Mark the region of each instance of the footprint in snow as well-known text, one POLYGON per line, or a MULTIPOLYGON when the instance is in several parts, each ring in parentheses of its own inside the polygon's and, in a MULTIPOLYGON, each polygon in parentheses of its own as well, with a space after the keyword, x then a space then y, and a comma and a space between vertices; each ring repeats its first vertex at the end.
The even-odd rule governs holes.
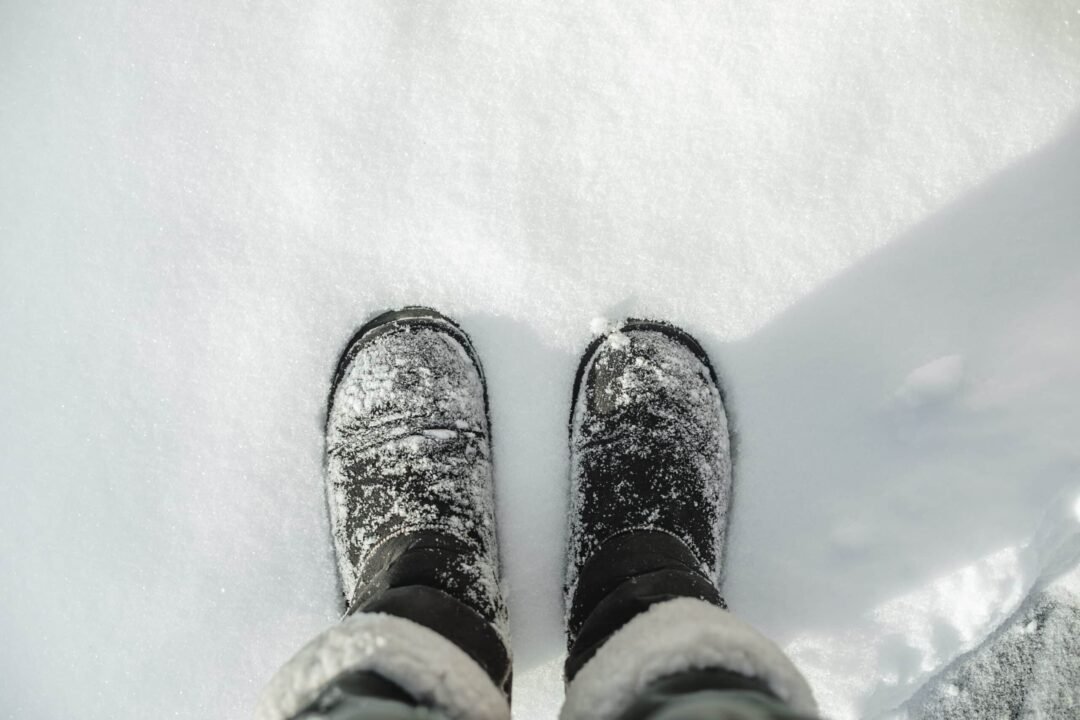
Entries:
POLYGON ((893 405, 900 408, 915 409, 939 404, 953 397, 959 392, 965 375, 964 360, 961 355, 948 355, 932 361, 912 371, 893 394, 893 405))

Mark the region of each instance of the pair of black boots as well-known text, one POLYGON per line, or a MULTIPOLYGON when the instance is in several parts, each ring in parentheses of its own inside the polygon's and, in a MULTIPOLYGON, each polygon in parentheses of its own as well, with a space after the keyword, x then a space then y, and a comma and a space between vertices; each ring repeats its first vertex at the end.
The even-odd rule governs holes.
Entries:
MULTIPOLYGON (((326 471, 331 527, 349 617, 294 658, 290 678, 280 684, 275 717, 326 718, 505 717, 512 683, 507 612, 500 579, 487 397, 482 367, 469 338, 457 324, 432 309, 415 307, 381 314, 360 329, 346 348, 334 375, 326 424, 326 471)), ((718 588, 731 495, 732 469, 728 424, 717 376, 701 346, 685 332, 665 323, 631 321, 593 341, 585 353, 574 381, 570 433, 570 519, 566 584, 568 696, 563 716, 632 720, 650 717, 708 691, 743 697, 743 710, 704 710, 709 717, 800 717, 791 708, 808 708, 809 691, 793 669, 767 667, 785 662, 734 639, 718 588), (711 632, 717 637, 699 642, 695 634, 711 632)))

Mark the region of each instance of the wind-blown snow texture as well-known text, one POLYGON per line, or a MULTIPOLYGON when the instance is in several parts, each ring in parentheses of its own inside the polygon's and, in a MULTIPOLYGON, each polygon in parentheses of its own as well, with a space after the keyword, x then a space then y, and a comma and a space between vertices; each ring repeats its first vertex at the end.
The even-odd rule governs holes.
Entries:
POLYGON ((725 592, 732 609, 792 653, 829 715, 870 718, 900 706, 959 655, 971 651, 1067 558, 1044 563, 1048 547, 1068 548, 1077 524, 1047 507, 1072 507, 1080 492, 1080 342, 1074 328, 1080 299, 1080 15, 1074 2, 790 2, 402 3, 74 3, 10 0, 0 5, 0 475, 0 705, 7 714, 43 718, 244 718, 273 670, 336 618, 337 596, 321 480, 323 406, 334 361, 353 329, 375 311, 412 302, 430 303, 462 321, 484 362, 491 396, 493 453, 515 649, 515 712, 552 718, 560 701, 559 667, 570 382, 594 317, 667 317, 698 336, 724 375, 739 450, 725 592))
POLYGON ((967 718, 1007 718, 1026 717, 1067 718, 1076 716, 1080 702, 1080 598, 1077 594, 1080 573, 1075 573, 1032 595, 1022 608, 977 649, 938 675, 897 712, 896 716, 916 720, 955 720, 967 718))

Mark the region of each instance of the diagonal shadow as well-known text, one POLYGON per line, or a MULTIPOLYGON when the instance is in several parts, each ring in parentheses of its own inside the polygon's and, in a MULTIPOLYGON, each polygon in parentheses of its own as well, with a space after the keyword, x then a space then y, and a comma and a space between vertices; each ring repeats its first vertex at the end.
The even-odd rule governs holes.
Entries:
MULTIPOLYGON (((1031 423, 1046 422, 1046 401, 1064 392, 1075 399, 1080 391, 1078 376, 1014 378, 1008 373, 1037 365, 1044 348, 1024 346, 1046 303, 1069 306, 1080 281, 1080 118, 1075 118, 1059 138, 1011 166, 822 287, 748 339, 728 345, 706 332, 701 339, 723 368, 740 443, 736 501, 725 591, 734 608, 782 643, 806 628, 843 628, 848 621, 942 573, 1030 536, 1033 519, 1076 474, 1076 464, 1054 461, 1054 448, 1031 440, 1031 423), (943 356, 956 356, 964 371, 944 396, 902 403, 895 392, 912 370, 943 356)), ((1060 320, 1048 330, 1062 332, 1060 320)))

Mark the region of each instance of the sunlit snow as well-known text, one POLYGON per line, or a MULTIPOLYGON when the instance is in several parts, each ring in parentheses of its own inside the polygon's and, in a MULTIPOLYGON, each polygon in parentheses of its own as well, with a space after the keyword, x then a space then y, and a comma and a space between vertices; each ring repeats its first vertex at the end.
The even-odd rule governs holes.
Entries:
POLYGON ((573 370, 593 330, 626 316, 669 318, 699 337, 723 376, 738 449, 725 593, 733 610, 790 651, 810 636, 830 654, 795 653, 829 715, 841 719, 890 713, 954 657, 989 635, 1030 585, 1008 554, 1032 547, 1047 578, 1075 562, 1076 532, 1042 518, 1080 503, 1080 201, 1080 15, 1073 1, 901 2, 459 2, 87 3, 11 0, 0 4, 0 459, 5 502, 0 505, 0 711, 29 718, 245 718, 276 667, 337 618, 338 598, 321 475, 326 392, 340 348, 363 320, 388 307, 424 302, 456 318, 471 335, 488 375, 497 497, 515 651, 515 714, 551 718, 559 705, 568 417, 573 370), (888 651, 865 654, 854 678, 846 663, 868 638, 888 651))

